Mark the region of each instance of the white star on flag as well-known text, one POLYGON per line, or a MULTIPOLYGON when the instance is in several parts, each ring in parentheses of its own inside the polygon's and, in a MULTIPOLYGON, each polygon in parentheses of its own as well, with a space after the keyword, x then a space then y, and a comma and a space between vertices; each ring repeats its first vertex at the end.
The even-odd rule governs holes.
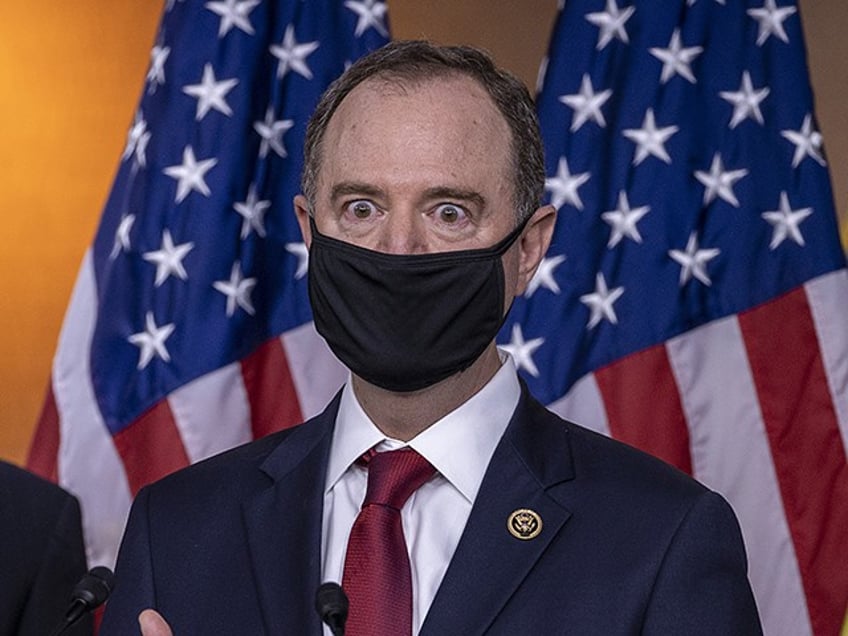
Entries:
MULTIPOLYGON (((694 5, 697 0, 687 0, 687 4, 690 6, 694 5)), ((725 5, 725 0, 716 0, 717 3, 723 5, 725 5)))
POLYGON ((264 215, 271 206, 271 202, 267 200, 259 200, 254 183, 249 186, 247 198, 244 202, 236 202, 233 207, 243 218, 240 239, 246 239, 252 228, 263 239, 266 235, 264 224, 264 215))
POLYGON ((257 282, 257 278, 244 278, 241 270, 239 261, 235 261, 232 267, 229 280, 223 281, 215 281, 212 286, 227 297, 226 314, 229 318, 233 315, 237 306, 241 308, 249 314, 254 315, 255 311, 251 300, 250 295, 257 282))
POLYGON ((821 153, 823 142, 821 134, 813 128, 812 117, 809 113, 805 117, 801 129, 797 131, 789 129, 781 131, 781 135, 795 145, 796 147, 792 163, 793 168, 797 167, 806 156, 810 156, 822 166, 826 165, 825 160, 821 153))
POLYGON ((715 153, 708 173, 703 171, 696 171, 694 174, 697 180, 706 187, 703 202, 705 206, 710 204, 717 196, 735 207, 739 208, 739 203, 733 191, 733 184, 748 174, 748 169, 725 171, 721 157, 719 153, 715 153))
POLYGON ((250 35, 254 35, 254 29, 249 19, 249 14, 254 8, 260 4, 260 0, 225 0, 207 2, 204 6, 221 17, 219 26, 218 37, 222 38, 235 26, 250 35))
POLYGON ((155 288, 161 286, 170 275, 175 275, 182 280, 187 280, 188 276, 183 266, 182 261, 195 245, 191 241, 175 246, 169 230, 165 229, 162 235, 162 242, 159 250, 146 252, 142 255, 144 260, 156 264, 155 288))
POLYGON ((281 79, 291 70, 308 79, 312 79, 312 73, 306 62, 306 58, 319 47, 319 43, 315 41, 304 43, 298 43, 295 38, 294 27, 290 24, 286 29, 282 43, 278 45, 271 45, 270 51, 279 61, 276 78, 281 79))
POLYGON ((135 156, 135 161, 143 168, 146 164, 146 147, 152 134, 147 129, 147 124, 142 113, 139 109, 135 114, 133 124, 128 131, 126 145, 121 159, 126 159, 133 155, 135 156))
POLYGON ((214 109, 228 116, 232 116, 232 110, 225 100, 226 94, 239 83, 237 79, 231 79, 216 81, 214 70, 211 64, 205 63, 202 78, 200 84, 187 85, 182 88, 183 92, 198 99, 196 110, 196 121, 201 121, 210 110, 214 109))
POLYGON ((583 210, 583 205, 578 192, 578 188, 590 179, 590 173, 583 173, 572 175, 569 169, 567 160, 564 156, 559 159, 557 173, 555 177, 546 178, 545 183, 545 189, 551 191, 551 204, 558 209, 565 203, 572 205, 579 210, 583 210))
POLYGON ((206 196, 210 196, 210 190, 205 181, 205 173, 217 164, 217 159, 213 158, 200 161, 196 160, 192 147, 188 144, 183 150, 183 164, 167 167, 163 170, 164 174, 177 180, 178 184, 175 202, 181 203, 192 190, 197 191, 206 196))
POLYGON ((591 329, 597 326, 604 318, 613 324, 617 324, 618 320, 613 305, 621 296, 625 291, 624 287, 619 287, 609 290, 603 274, 599 271, 596 276, 596 284, 594 293, 580 295, 580 301, 589 307, 591 313, 587 325, 587 329, 591 329))
POLYGON ((539 371, 532 357, 533 353, 545 342, 544 338, 534 338, 529 341, 525 341, 520 324, 516 323, 512 328, 510 344, 503 344, 499 347, 507 352, 512 356, 518 370, 524 368, 528 373, 534 377, 539 377, 539 371))
POLYGON ((670 257, 681 265, 679 284, 681 288, 693 277, 707 286, 712 284, 706 270, 707 263, 719 255, 721 250, 715 248, 699 249, 697 233, 693 231, 689 237, 685 251, 673 250, 668 251, 670 257))
POLYGON ((349 0, 344 3, 345 7, 356 13, 358 18, 354 36, 359 37, 369 28, 374 28, 381 36, 388 37, 388 31, 385 25, 384 19, 387 9, 386 3, 378 0, 349 0))
POLYGON ((611 226, 611 235, 607 244, 607 248, 613 248, 625 237, 629 238, 638 243, 642 243, 642 238, 636 225, 638 221, 650 211, 650 206, 642 206, 631 209, 626 192, 623 190, 619 192, 617 209, 602 213, 601 218, 611 226))
POLYGON ((287 157, 287 152, 283 143, 282 138, 287 131, 292 128, 294 124, 294 120, 275 120, 274 115, 273 108, 269 106, 266 112, 264 120, 254 122, 254 130, 259 134, 262 139, 260 146, 259 155, 261 159, 267 156, 269 148, 273 149, 278 155, 283 158, 287 157))
POLYGON ((805 245, 804 239, 799 227, 800 223, 813 213, 813 209, 808 207, 795 210, 791 208, 786 191, 782 191, 780 195, 779 210, 763 212, 761 216, 773 226, 773 235, 769 246, 771 250, 776 249, 786 238, 790 238, 801 247, 805 245))
POLYGON ((680 129, 674 125, 662 128, 657 128, 654 113, 652 108, 648 108, 645 115, 641 129, 625 129, 621 133, 636 144, 632 164, 636 166, 649 156, 652 155, 671 165, 671 158, 665 148, 666 141, 680 129))
POLYGON ((604 90, 599 93, 595 93, 589 75, 583 74, 580 91, 575 94, 559 96, 559 101, 574 109, 570 130, 573 132, 579 130, 586 121, 593 120, 602 128, 606 128, 606 122, 601 111, 601 107, 612 95, 612 90, 604 90))
POLYGON ((307 246, 302 242, 285 243, 285 249, 297 258, 297 268, 294 276, 295 280, 301 279, 307 274, 308 270, 309 256, 307 246))
POLYGON ((617 5, 615 0, 606 0, 606 10, 602 12, 598 12, 586 14, 585 19, 600 28, 596 50, 602 50, 613 38, 617 38, 626 44, 630 42, 625 28, 625 24, 635 11, 635 7, 625 7, 622 11, 617 5))
POLYGON ((763 7, 756 9, 750 9, 746 12, 759 23, 759 30, 756 44, 760 46, 773 34, 785 43, 789 43, 789 38, 784 28, 783 23, 787 18, 797 12, 797 8, 793 6, 778 8, 775 0, 765 0, 763 7))
POLYGON ((125 252, 129 251, 131 244, 129 234, 137 217, 132 214, 122 216, 115 234, 113 248, 110 254, 110 258, 114 259, 120 252, 125 252))
POLYGON ((132 344, 140 348, 137 370, 143 370, 155 356, 166 362, 170 362, 170 355, 164 343, 176 328, 172 322, 159 328, 155 322, 152 311, 147 311, 145 319, 145 330, 131 335, 126 339, 132 344))
POLYGON ((693 60, 704 51, 702 46, 683 47, 679 28, 675 28, 667 49, 656 47, 649 48, 651 54, 664 63, 661 74, 661 83, 664 84, 676 74, 680 75, 693 84, 697 83, 690 66, 693 60))
POLYGON ((754 89, 750 75, 748 71, 744 71, 739 91, 734 92, 728 91, 721 91, 719 96, 734 105, 734 111, 729 126, 732 129, 749 117, 753 117, 761 126, 765 123, 760 108, 760 103, 771 93, 769 88, 754 89))
POLYGON ((525 297, 530 298, 539 289, 543 287, 557 295, 561 292, 560 288, 554 277, 554 272, 559 265, 567 259, 563 254, 550 257, 544 257, 530 281, 524 295, 525 297))
POLYGON ((151 62, 146 78, 150 84, 149 91, 154 93, 158 86, 165 84, 165 78, 164 65, 168 58, 171 51, 170 47, 157 45, 153 46, 150 54, 151 62))

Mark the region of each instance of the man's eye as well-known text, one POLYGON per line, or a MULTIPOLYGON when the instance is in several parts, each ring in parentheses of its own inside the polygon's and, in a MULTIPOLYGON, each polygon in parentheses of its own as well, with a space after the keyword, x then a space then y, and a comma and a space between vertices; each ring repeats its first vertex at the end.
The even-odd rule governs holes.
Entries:
POLYGON ((445 223, 452 224, 457 223, 465 218, 465 212, 462 208, 452 204, 445 204, 438 206, 436 211, 439 220, 445 223))
POLYGON ((355 201, 348 205, 347 210, 351 214, 358 219, 367 219, 376 211, 375 207, 372 203, 362 200, 355 201))

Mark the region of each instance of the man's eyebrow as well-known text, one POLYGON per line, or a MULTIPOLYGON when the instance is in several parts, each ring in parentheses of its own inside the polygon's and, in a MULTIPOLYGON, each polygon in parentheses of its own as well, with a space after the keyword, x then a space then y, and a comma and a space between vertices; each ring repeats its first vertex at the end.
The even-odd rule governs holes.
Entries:
MULTIPOLYGON (((482 208, 486 206, 486 199, 479 192, 446 186, 437 186, 425 190, 423 198, 428 200, 439 199, 447 199, 468 202, 482 208)), ((382 189, 368 183, 355 181, 345 181, 334 185, 331 190, 330 199, 335 202, 342 197, 352 195, 374 197, 381 197, 386 194, 382 189)))
POLYGON ((381 189, 369 184, 362 182, 347 181, 336 184, 332 187, 330 196, 331 201, 335 201, 341 197, 352 195, 360 195, 372 197, 378 197, 384 194, 381 189))
POLYGON ((436 187, 428 188, 425 192, 426 199, 449 199, 463 201, 472 203, 481 208, 485 206, 487 200, 479 193, 472 190, 466 190, 449 187, 436 187))

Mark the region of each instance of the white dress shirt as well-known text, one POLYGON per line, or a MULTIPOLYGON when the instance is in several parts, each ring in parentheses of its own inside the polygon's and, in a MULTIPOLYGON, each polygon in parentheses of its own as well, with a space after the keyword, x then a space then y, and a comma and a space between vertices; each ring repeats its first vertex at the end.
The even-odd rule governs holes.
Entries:
MULTIPOLYGON (((344 387, 332 441, 325 486, 322 534, 322 580, 341 583, 349 533, 365 497, 368 471, 354 462, 372 446, 381 452, 409 446, 427 459, 437 470, 436 475, 413 494, 400 512, 410 558, 413 594, 412 634, 418 633, 457 546, 491 457, 515 410, 521 392, 513 360, 501 351, 502 366, 490 381, 469 400, 406 443, 386 437, 367 416, 358 402, 349 382, 344 387)), ((328 627, 324 627, 325 636, 332 636, 328 627)))

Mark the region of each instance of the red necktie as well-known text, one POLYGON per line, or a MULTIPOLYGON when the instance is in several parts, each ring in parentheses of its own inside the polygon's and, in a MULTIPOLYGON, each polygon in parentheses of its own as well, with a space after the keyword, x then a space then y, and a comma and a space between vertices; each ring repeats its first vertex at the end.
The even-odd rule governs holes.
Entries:
POLYGON ((345 632, 347 636, 410 636, 412 632, 412 589, 410 565, 402 526, 400 510, 411 495, 436 472, 432 465, 415 451, 405 448, 400 450, 368 454, 363 458, 368 467, 368 482, 366 495, 361 509, 352 527, 347 548, 342 586, 350 599, 350 610, 345 632))

